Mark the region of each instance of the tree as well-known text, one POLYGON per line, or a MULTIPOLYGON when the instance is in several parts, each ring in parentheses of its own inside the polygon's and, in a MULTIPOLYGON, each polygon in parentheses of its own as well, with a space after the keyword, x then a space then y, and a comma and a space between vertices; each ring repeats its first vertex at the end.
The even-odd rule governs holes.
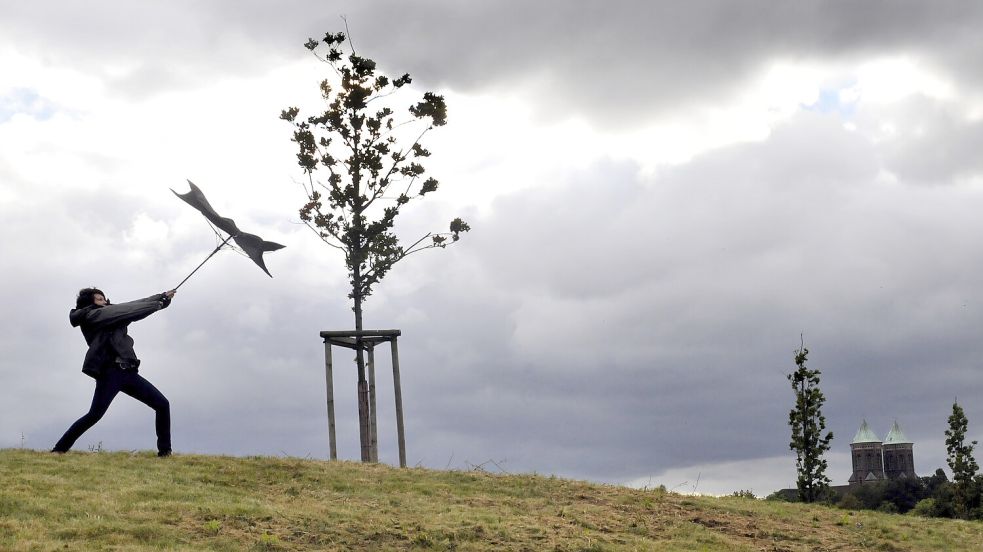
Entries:
POLYGON ((930 497, 923 478, 898 478, 889 480, 884 483, 883 494, 883 501, 893 504, 899 513, 905 513, 909 511, 921 500, 930 497))
POLYGON ((822 436, 825 426, 825 418, 820 411, 825 399, 819 387, 820 370, 809 370, 806 366, 808 351, 803 345, 795 351, 795 361, 797 368, 793 373, 787 375, 795 395, 795 407, 789 412, 789 423, 792 432, 790 447, 796 453, 797 487, 800 499, 804 502, 814 502, 828 494, 830 479, 824 474, 828 464, 822 455, 830 449, 830 442, 833 437, 832 431, 822 436))
POLYGON ((949 429, 945 431, 947 456, 947 462, 953 474, 954 509, 957 517, 968 517, 972 508, 978 500, 978 492, 975 477, 979 467, 972 454, 977 441, 966 443, 966 435, 968 427, 968 421, 961 406, 954 401, 951 414, 948 419, 949 429))
POLYGON ((922 478, 926 487, 927 494, 930 495, 936 491, 940 487, 948 484, 948 479, 943 469, 942 468, 938 468, 932 476, 924 477, 922 478))
MULTIPOLYGON (((300 218, 328 245, 343 252, 348 272, 356 331, 363 331, 363 304, 393 265, 412 254, 427 249, 444 248, 470 229, 459 217, 451 221, 448 232, 426 234, 407 246, 402 245, 393 230, 395 220, 404 206, 437 190, 439 183, 434 177, 424 178, 425 168, 420 162, 432 154, 420 142, 431 129, 447 124, 447 108, 443 97, 429 92, 409 107, 405 119, 399 120, 393 106, 395 95, 412 82, 408 73, 394 79, 377 72, 374 60, 357 55, 349 39, 347 51, 345 33, 327 33, 320 42, 310 38, 304 46, 332 69, 331 77, 320 82, 321 95, 326 105, 325 111, 300 119, 300 109, 293 107, 284 110, 280 117, 294 125, 292 141, 298 146, 297 160, 307 179, 303 184, 308 201, 299 209, 300 218)), ((365 363, 361 338, 356 336, 360 433, 363 461, 369 460, 368 423, 368 385, 365 378, 365 363)))

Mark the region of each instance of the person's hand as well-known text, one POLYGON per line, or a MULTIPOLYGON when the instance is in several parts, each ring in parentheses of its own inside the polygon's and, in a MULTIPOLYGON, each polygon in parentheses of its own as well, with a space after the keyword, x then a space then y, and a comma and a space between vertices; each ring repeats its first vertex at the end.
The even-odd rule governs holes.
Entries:
POLYGON ((171 290, 163 293, 163 296, 161 300, 161 308, 167 308, 170 304, 172 299, 176 293, 176 290, 171 290))

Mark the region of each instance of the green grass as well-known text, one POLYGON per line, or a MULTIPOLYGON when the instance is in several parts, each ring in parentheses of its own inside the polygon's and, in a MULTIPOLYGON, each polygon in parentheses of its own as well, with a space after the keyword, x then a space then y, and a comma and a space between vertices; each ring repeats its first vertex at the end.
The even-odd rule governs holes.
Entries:
POLYGON ((983 524, 864 512, 854 514, 831 508, 733 498, 686 497, 658 491, 645 491, 536 476, 393 468, 381 465, 261 457, 243 458, 182 455, 160 460, 150 453, 72 453, 60 455, 17 449, 0 450, 0 551, 194 550, 240 551, 335 550, 558 550, 581 551, 636 550, 747 551, 885 550, 983 550, 983 524))

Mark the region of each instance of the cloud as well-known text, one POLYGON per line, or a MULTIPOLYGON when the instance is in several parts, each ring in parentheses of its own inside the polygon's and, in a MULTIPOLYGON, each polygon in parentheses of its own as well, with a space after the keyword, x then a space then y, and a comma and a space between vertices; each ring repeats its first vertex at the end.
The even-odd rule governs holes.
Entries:
POLYGON ((953 75, 965 73, 969 53, 978 40, 974 23, 980 15, 977 7, 955 1, 929 7, 917 2, 894 3, 874 2, 859 7, 849 2, 774 3, 705 1, 681 4, 666 2, 623 2, 602 7, 588 2, 496 2, 476 7, 447 2, 375 4, 352 14, 356 32, 369 31, 363 40, 388 66, 404 68, 429 85, 473 93, 490 90, 508 94, 519 82, 545 117, 586 116, 599 126, 623 127, 699 105, 726 103, 773 62, 784 60, 850 61, 887 55, 909 55, 925 59, 953 75))
POLYGON ((411 72, 425 88, 449 89, 470 94, 508 94, 521 88, 544 118, 586 117, 599 127, 625 127, 705 103, 725 103, 764 71, 769 63, 785 59, 841 61, 898 54, 922 58, 978 87, 980 75, 966 72, 980 43, 975 25, 981 9, 965 2, 868 2, 862 6, 838 1, 791 3, 706 1, 685 3, 634 1, 602 6, 588 2, 518 2, 511 0, 475 5, 436 0, 424 2, 324 3, 294 0, 273 5, 265 2, 150 2, 137 7, 110 2, 75 4, 25 4, 9 8, 0 27, 17 50, 44 57, 54 66, 70 58, 73 66, 100 76, 116 94, 139 98, 169 90, 201 86, 220 77, 256 75, 308 54, 300 46, 307 38, 343 28, 346 15, 356 47, 394 73, 411 72))
POLYGON ((932 185, 946 185, 969 181, 980 174, 983 164, 977 155, 978 147, 983 141, 983 122, 970 116, 965 106, 953 101, 941 101, 921 95, 913 95, 893 106, 870 109, 857 123, 873 130, 880 124, 886 168, 899 179, 909 183, 932 185))

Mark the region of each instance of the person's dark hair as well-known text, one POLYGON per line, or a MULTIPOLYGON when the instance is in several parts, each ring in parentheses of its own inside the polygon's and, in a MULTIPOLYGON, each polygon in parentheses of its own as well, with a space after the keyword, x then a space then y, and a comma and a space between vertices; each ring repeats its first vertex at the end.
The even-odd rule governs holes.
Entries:
POLYGON ((94 304, 94 296, 98 294, 105 297, 105 293, 99 289, 92 287, 79 290, 76 302, 76 308, 83 308, 94 304))

